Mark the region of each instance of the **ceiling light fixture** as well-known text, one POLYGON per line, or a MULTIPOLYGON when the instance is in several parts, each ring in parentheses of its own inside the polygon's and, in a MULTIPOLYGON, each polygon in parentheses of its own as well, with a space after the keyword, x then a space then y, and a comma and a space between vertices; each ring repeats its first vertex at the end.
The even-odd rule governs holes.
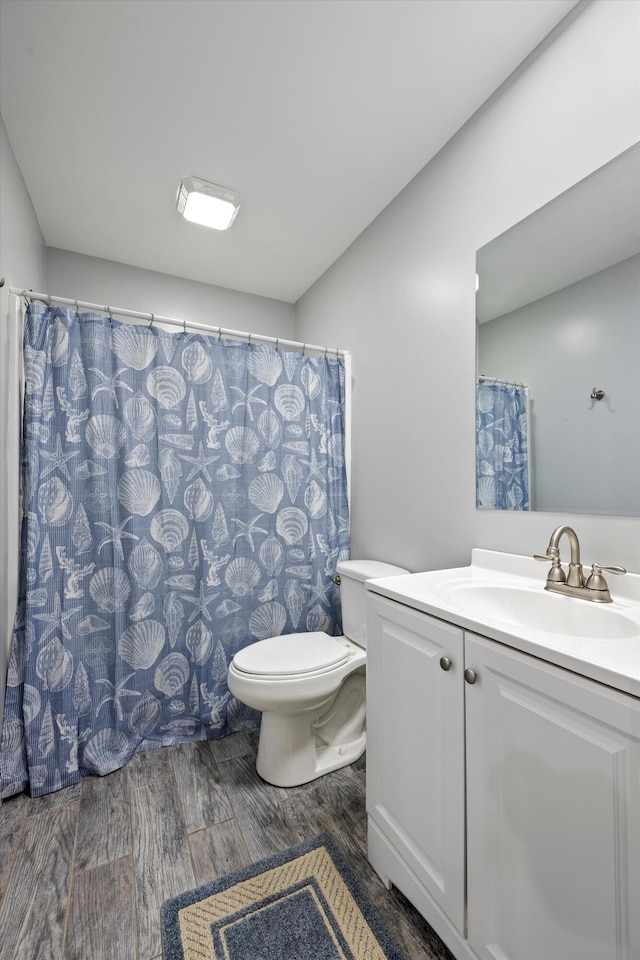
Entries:
POLYGON ((189 176, 181 180, 178 192, 176 209, 186 220, 219 230, 226 230, 231 226, 238 212, 241 202, 237 193, 229 189, 193 176, 189 176))

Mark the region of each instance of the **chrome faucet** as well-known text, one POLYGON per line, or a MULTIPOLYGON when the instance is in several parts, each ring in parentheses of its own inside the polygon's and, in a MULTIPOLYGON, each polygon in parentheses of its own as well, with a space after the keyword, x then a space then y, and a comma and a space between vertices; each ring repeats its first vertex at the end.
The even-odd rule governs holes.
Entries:
POLYGON ((604 566, 596 563, 592 564, 591 574, 585 578, 580 557, 580 548, 578 538, 574 530, 567 525, 560 525, 553 532, 545 555, 535 555, 534 559, 541 561, 551 561, 551 567, 548 574, 545 589, 574 597, 600 602, 612 602, 607 582, 602 574, 603 571, 621 575, 626 573, 625 568, 618 566, 604 566), (561 563, 559 544, 563 534, 569 539, 571 554, 567 573, 566 575, 561 563))

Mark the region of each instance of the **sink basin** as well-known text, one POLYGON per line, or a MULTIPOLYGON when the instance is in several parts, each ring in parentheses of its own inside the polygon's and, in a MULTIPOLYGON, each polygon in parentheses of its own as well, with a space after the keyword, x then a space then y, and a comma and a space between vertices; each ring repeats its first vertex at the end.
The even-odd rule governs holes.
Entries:
POLYGON ((367 590, 420 612, 498 642, 619 690, 640 699, 640 573, 629 573, 614 580, 612 587, 613 603, 601 603, 545 591, 545 570, 531 557, 473 548, 470 565, 415 573, 367 581, 367 590))
POLYGON ((531 630, 577 638, 604 640, 621 640, 637 637, 640 632, 640 626, 633 618, 613 609, 609 605, 553 594, 541 588, 530 588, 507 584, 460 582, 454 581, 440 585, 439 592, 442 597, 478 621, 491 620, 531 630))

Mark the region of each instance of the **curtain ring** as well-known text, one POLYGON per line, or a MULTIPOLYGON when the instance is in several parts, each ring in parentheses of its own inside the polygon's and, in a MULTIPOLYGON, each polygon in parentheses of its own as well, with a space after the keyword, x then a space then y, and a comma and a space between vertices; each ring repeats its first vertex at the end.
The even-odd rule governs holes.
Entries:
POLYGON ((252 344, 252 333, 249 333, 248 338, 248 345, 251 346, 252 344))
POLYGON ((75 301, 75 309, 76 315, 79 315, 79 307, 78 298, 76 298, 75 301))
POLYGON ((306 355, 306 343, 303 343, 302 356, 305 357, 306 355))
POLYGON ((328 346, 325 346, 324 355, 325 361, 328 357, 328 346))
POLYGON ((153 313, 151 313, 151 319, 149 324, 149 328, 150 330, 153 326, 155 319, 155 317, 153 313))
POLYGON ((48 294, 47 296, 48 298, 46 302, 49 309, 53 308, 52 307, 51 294, 48 294))
POLYGON ((186 320, 184 320, 183 323, 183 334, 185 338, 187 335, 186 324, 186 320))
POLYGON ((277 352, 279 349, 279 338, 276 338, 275 348, 277 352))
POLYGON ((111 308, 108 304, 107 306, 107 310, 109 318, 111 325, 113 322, 113 316, 111 308))
POLYGON ((222 328, 221 325, 218 329, 218 340, 219 344, 221 342, 222 332, 222 328))

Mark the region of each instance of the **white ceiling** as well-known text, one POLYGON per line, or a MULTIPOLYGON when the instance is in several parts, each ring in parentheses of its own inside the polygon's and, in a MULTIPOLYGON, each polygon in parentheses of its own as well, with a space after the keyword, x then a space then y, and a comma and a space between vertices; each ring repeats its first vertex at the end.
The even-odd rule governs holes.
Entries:
POLYGON ((0 0, 0 110, 47 245, 294 303, 437 152, 575 4, 574 0, 39 0, 0 0), (244 203, 230 232, 222 233, 187 223, 174 210, 179 178, 192 174, 239 191, 244 203))

